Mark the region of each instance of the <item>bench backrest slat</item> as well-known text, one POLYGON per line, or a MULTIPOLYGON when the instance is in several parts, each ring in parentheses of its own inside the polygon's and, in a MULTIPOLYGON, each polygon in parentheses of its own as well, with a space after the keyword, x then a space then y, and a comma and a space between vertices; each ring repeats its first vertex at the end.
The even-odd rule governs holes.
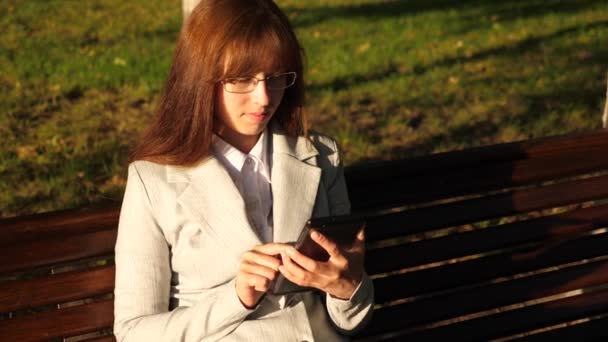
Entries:
POLYGON ((571 134, 493 145, 470 148, 463 150, 451 151, 395 161, 382 161, 372 162, 351 168, 347 168, 346 173, 350 184, 356 187, 370 182, 369 174, 383 174, 387 172, 386 176, 390 178, 423 174, 430 172, 441 173, 446 170, 464 168, 474 168, 486 164, 492 164, 560 155, 571 153, 584 153, 591 150, 608 148, 608 133, 604 130, 593 131, 576 135, 571 134))
POLYGON ((10 218, 2 220, 2 229, 0 229, 0 246, 15 245, 13 244, 42 240, 48 238, 55 238, 88 233, 105 230, 111 230, 115 229, 119 214, 119 203, 115 203, 97 208, 76 209, 53 212, 10 218))
POLYGON ((89 339, 84 340, 87 342, 116 342, 116 340, 114 336, 105 336, 97 338, 89 339))
MULTIPOLYGON (((423 341, 446 341, 458 336, 468 341, 483 341, 494 338, 506 337, 533 329, 539 326, 550 326, 561 322, 579 319, 595 313, 599 314, 604 313, 608 304, 608 291, 604 290, 589 293, 585 293, 571 297, 524 307, 520 309, 510 310, 492 315, 468 320, 411 334, 402 335, 400 340, 423 341)), ((400 328, 397 324, 394 328, 400 328)))
POLYGON ((587 320, 566 326, 556 330, 550 330, 538 331, 533 334, 528 334, 524 336, 518 336, 518 342, 533 342, 556 341, 575 341, 580 340, 584 337, 585 342, 605 342, 608 338, 608 329, 605 328, 608 326, 608 316, 604 316, 604 317, 587 320))
POLYGON ((398 294, 403 298, 420 295, 493 280, 498 278, 514 276, 522 273, 531 272, 587 259, 591 259, 607 255, 608 241, 608 232, 600 235, 587 236, 563 243, 551 248, 541 245, 536 248, 523 248, 518 251, 496 254, 458 262, 446 263, 440 266, 411 271, 376 279, 377 287, 392 294, 398 294))
POLYGON ((21 280, 10 282, 0 283, 0 312, 7 312, 21 310, 50 304, 63 303, 84 298, 88 298, 104 294, 112 293, 114 286, 114 273, 115 269, 113 265, 92 268, 82 271, 74 271, 51 275, 35 279, 21 280))
POLYGON ((608 136, 604 130, 575 136, 567 136, 511 143, 436 154, 394 162, 379 162, 345 169, 354 209, 358 211, 371 209, 379 206, 422 202, 449 196, 456 196, 484 190, 504 188, 516 185, 528 184, 541 178, 552 179, 587 172, 601 168, 606 169, 607 160, 603 156, 608 147, 608 136), (383 196, 369 196, 374 190, 382 192, 383 196), (370 175, 382 175, 382 177, 370 177, 370 175))
POLYGON ((0 263, 0 272, 4 273, 15 272, 26 269, 61 263, 98 256, 113 254, 117 231, 114 227, 112 230, 98 231, 85 234, 68 236, 28 242, 6 246, 0 248, 0 259, 12 260, 10 263, 0 263))
POLYGON ((371 241, 398 237, 407 234, 417 233, 435 229, 524 213, 532 211, 551 208, 608 197, 608 176, 601 176, 592 178, 563 183, 555 184, 537 188, 520 190, 505 194, 501 194, 437 205, 429 207, 381 215, 367 218, 367 238, 371 241))
POLYGON ((483 253, 492 252, 497 249, 512 248, 523 245, 543 242, 547 244, 553 243, 583 234, 598 228, 608 226, 608 205, 598 206, 569 211, 561 214, 551 215, 525 221, 521 221, 451 234, 441 237, 377 248, 368 248, 366 256, 366 269, 372 274, 383 273, 405 268, 453 259, 483 253))
MULTIPOLYGON (((413 326, 453 318, 519 303, 539 298, 546 297, 584 288, 599 286, 608 282, 608 261, 597 261, 517 278, 485 283, 480 285, 451 290, 447 292, 416 298, 407 303, 394 305, 391 310, 399 310, 403 325, 413 326)), ((395 293, 381 290, 389 290, 379 286, 378 291, 378 303, 397 299, 395 293)))
POLYGON ((551 156, 534 159, 485 165, 469 168, 448 169, 441 173, 430 172, 418 175, 390 178, 386 176, 381 178, 382 182, 377 181, 362 185, 353 189, 351 193, 354 208, 358 211, 391 205, 395 206, 399 204, 403 205, 434 201, 446 198, 468 195, 532 184, 539 181, 556 180, 608 168, 608 159, 604 157, 606 150, 588 151, 586 155, 577 154, 551 156), (369 196, 379 192, 383 196, 369 196))
POLYGON ((0 331, 3 332, 2 338, 8 341, 46 341, 53 338, 58 338, 68 336, 74 336, 96 331, 107 328, 111 328, 113 323, 113 303, 112 299, 106 299, 98 302, 65 308, 53 311, 43 312, 9 320, 0 320, 0 331))

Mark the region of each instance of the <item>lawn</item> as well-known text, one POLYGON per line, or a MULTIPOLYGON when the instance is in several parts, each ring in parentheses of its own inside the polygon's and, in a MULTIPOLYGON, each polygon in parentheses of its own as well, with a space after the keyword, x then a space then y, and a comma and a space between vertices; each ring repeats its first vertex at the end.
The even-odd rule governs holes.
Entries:
MULTIPOLYGON (((377 0, 277 1, 291 19, 307 53, 308 114, 314 127, 339 139, 347 166, 370 160, 402 158, 469 147, 600 128, 605 97, 608 66, 608 3, 604 0, 511 0, 499 1, 437 0, 383 1, 377 0)), ((166 76, 181 23, 181 2, 176 0, 83 0, 5 0, 0 3, 0 137, 0 217, 76 207, 107 200, 120 201, 124 187, 128 154, 153 112, 158 93, 166 76)))

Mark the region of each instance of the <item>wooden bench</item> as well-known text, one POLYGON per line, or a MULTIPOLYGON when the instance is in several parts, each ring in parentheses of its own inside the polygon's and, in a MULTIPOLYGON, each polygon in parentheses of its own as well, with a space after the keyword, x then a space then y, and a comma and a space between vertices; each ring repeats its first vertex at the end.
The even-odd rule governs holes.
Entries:
MULTIPOLYGON (((371 324, 356 337, 362 341, 417 341, 554 340, 606 340, 608 333, 608 216, 608 131, 586 133, 490 146, 397 161, 372 163, 348 168, 346 172, 354 212, 367 218, 368 251, 365 265, 375 282, 377 307, 371 324)), ((111 341, 113 273, 112 256, 119 209, 117 202, 107 207, 58 212, 0 220, 0 339, 8 341, 37 341, 84 335, 95 341, 111 341)))

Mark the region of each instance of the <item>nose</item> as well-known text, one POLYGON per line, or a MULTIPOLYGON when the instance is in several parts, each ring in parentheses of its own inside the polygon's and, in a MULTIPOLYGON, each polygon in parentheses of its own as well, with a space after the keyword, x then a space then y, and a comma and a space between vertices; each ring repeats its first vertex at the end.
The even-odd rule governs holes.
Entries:
POLYGON ((260 105, 263 106, 268 106, 270 102, 270 93, 267 88, 265 79, 264 81, 259 81, 256 87, 252 93, 251 94, 253 98, 255 103, 260 105))

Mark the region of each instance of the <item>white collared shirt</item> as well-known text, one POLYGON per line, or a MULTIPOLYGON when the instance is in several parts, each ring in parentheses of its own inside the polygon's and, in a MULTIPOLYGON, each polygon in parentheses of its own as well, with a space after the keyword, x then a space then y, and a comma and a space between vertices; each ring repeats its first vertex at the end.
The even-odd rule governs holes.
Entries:
POLYGON ((260 136, 256 144, 247 155, 228 143, 214 133, 212 147, 214 154, 226 168, 231 177, 244 199, 248 218, 263 243, 273 242, 272 200, 270 172, 271 168, 271 160, 269 157, 269 149, 267 129, 260 136))

